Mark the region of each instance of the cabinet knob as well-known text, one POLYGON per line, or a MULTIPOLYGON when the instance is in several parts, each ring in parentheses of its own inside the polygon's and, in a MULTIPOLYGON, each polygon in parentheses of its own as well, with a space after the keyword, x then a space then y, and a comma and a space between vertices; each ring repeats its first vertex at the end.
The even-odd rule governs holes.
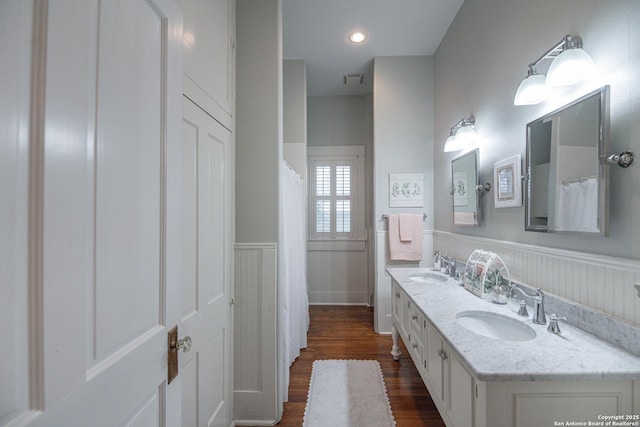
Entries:
POLYGON ((417 315, 414 314, 411 316, 412 320, 417 320, 417 315))
POLYGON ((440 359, 445 360, 449 357, 448 356, 445 350, 441 349, 438 349, 438 355, 442 358, 440 359))
POLYGON ((415 343, 410 344, 412 345, 412 348, 417 349, 418 345, 415 343))
POLYGON ((396 298, 400 298, 400 293, 397 292, 395 295, 396 298))

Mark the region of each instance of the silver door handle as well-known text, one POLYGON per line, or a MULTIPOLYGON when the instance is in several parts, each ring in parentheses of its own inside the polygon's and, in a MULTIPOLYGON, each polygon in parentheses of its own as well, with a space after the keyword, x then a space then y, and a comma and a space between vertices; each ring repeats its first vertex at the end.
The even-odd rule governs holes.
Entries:
POLYGON ((190 349, 192 344, 191 337, 187 336, 183 338, 178 340, 177 343, 176 348, 181 351, 187 353, 190 349))

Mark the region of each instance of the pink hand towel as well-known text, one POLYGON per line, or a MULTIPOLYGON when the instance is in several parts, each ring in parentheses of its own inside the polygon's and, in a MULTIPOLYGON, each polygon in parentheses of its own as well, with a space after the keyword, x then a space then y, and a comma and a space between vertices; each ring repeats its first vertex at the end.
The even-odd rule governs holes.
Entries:
POLYGON ((454 215, 454 224, 459 225, 475 225, 476 223, 475 213, 473 212, 455 212, 454 215))
POLYGON ((422 214, 392 214, 388 215, 390 260, 399 260, 418 261, 422 260, 423 232, 423 218, 422 214))

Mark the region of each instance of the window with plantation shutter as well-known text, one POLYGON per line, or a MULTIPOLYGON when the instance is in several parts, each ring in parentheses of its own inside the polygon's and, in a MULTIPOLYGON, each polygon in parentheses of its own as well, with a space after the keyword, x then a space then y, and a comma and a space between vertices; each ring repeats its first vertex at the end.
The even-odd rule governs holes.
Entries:
POLYGON ((359 146, 351 147, 309 147, 309 164, 310 238, 314 240, 337 239, 356 239, 360 237, 357 231, 358 226, 363 223, 364 215, 358 196, 364 193, 364 189, 357 186, 362 186, 362 179, 358 174, 363 174, 364 160, 364 148, 359 146))

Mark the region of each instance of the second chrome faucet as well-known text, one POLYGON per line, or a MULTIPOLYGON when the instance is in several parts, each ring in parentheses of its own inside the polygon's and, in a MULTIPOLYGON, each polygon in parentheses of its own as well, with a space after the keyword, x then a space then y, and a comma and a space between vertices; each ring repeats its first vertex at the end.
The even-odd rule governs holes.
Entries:
POLYGON ((524 289, 517 285, 512 285, 509 292, 509 297, 510 299, 514 290, 518 290, 524 295, 532 299, 533 301, 533 311, 532 322, 537 324, 544 325, 546 324, 546 318, 544 308, 544 294, 540 288, 536 289, 535 293, 532 295, 526 292, 524 289))

